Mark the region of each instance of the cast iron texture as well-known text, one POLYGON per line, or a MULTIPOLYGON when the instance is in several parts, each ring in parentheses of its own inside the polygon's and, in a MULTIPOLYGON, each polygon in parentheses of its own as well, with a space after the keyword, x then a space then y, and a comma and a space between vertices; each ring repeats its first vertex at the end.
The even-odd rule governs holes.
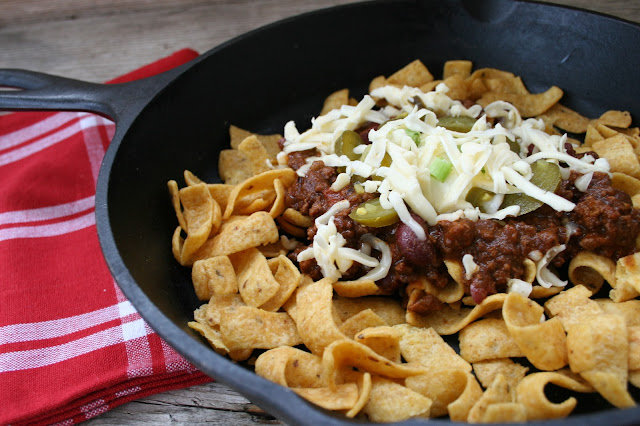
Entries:
MULTIPOLYGON (((171 253, 170 240, 177 223, 167 195, 166 181, 180 178, 186 168, 207 181, 217 181, 217 154, 228 146, 228 128, 230 123, 260 133, 281 132, 286 121, 293 119, 303 129, 317 113, 327 93, 348 86, 356 98, 365 93, 369 80, 380 74, 387 75, 418 57, 436 74, 448 59, 471 59, 476 68, 488 66, 508 70, 522 76, 532 93, 557 85, 565 90, 564 103, 588 116, 598 116, 607 109, 627 109, 636 120, 640 115, 640 79, 636 78, 640 63, 640 27, 621 20, 569 8, 509 0, 404 1, 360 3, 316 12, 281 21, 235 39, 212 50, 177 71, 148 81, 146 91, 131 92, 111 87, 75 104, 75 108, 92 109, 92 102, 108 106, 97 111, 117 118, 118 129, 105 158, 98 182, 96 208, 98 231, 105 257, 118 284, 144 318, 167 341, 203 371, 234 388, 277 417, 291 424, 342 424, 347 420, 309 405, 288 390, 260 378, 247 369, 215 354, 201 338, 186 326, 199 302, 195 297, 190 280, 190 270, 178 266, 171 253)), ((640 409, 614 410, 599 396, 581 396, 577 413, 560 424, 632 424, 640 422, 640 409)), ((42 108, 67 108, 69 104, 49 103, 44 95, 42 108)), ((34 109, 33 99, 29 105, 14 107, 34 109)), ((0 94, 0 107, 8 106, 0 94)), ((405 424, 424 424, 416 419, 405 424)))

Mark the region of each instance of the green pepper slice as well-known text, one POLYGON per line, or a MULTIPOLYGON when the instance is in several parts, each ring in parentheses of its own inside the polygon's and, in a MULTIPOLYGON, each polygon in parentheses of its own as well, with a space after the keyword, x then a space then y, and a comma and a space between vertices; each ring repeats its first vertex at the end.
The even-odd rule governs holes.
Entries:
POLYGON ((467 116, 460 116, 456 117, 450 116, 443 116, 438 120, 437 126, 443 127, 448 130, 457 132, 466 133, 470 131, 477 120, 475 118, 467 116))
MULTIPOLYGON (((545 160, 538 160, 531 165, 532 174, 531 183, 546 191, 555 192, 560 184, 562 179, 559 166, 557 164, 549 162, 545 160)), ((508 207, 514 205, 520 206, 520 211, 519 216, 533 211, 542 206, 544 203, 523 193, 509 194, 505 195, 501 208, 508 207)))
MULTIPOLYGON (((381 162, 381 167, 390 167, 392 160, 389 154, 387 153, 386 152, 381 162)), ((367 145, 360 158, 360 161, 364 161, 366 158, 371 149, 371 145, 367 145)), ((384 179, 381 177, 376 175, 372 175, 370 179, 375 180, 381 181, 384 179)))
POLYGON ((521 148, 519 143, 508 138, 506 140, 509 146, 511 151, 519 155, 520 153, 521 148))
POLYGON ((470 203, 475 207, 479 208, 481 212, 485 213, 484 204, 492 199, 496 194, 483 188, 476 187, 472 187, 468 192, 465 200, 470 203))
POLYGON ((371 227, 382 227, 391 225, 398 221, 398 214, 393 208, 389 209, 385 209, 381 206, 379 198, 375 198, 365 202, 356 207, 349 215, 353 220, 363 225, 371 227))
POLYGON ((355 148, 363 143, 361 136, 353 130, 345 130, 336 141, 334 150, 337 155, 345 155, 352 161, 358 160, 360 157, 360 155, 353 152, 355 148))

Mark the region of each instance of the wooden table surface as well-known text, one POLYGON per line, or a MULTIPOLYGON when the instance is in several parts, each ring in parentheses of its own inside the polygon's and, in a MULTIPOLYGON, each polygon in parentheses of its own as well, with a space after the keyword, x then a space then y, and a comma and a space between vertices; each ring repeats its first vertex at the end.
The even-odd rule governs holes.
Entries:
MULTIPOLYGON (((95 82, 102 82, 186 47, 202 52, 247 31, 289 16, 316 9, 352 2, 352 0, 321 0, 312 2, 292 0, 96 0, 92 1, 72 0, 3 0, 0 6, 0 68, 25 68, 95 82)), ((282 424, 225 385, 213 383, 151 396, 120 406, 89 421, 90 425, 129 424, 133 425, 174 423, 185 424, 223 424, 246 425, 259 423, 282 424)), ((553 2, 602 12, 640 23, 640 0, 554 0, 553 2)))

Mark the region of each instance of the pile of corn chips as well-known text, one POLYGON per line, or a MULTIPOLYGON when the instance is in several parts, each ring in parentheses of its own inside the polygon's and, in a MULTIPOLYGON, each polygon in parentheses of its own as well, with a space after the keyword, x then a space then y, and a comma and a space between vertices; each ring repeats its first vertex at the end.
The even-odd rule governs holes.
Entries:
MULTIPOLYGON (((219 354, 255 365, 255 373, 284 386, 324 409, 342 412, 348 418, 363 416, 374 422, 393 422, 411 418, 448 416, 451 420, 473 422, 516 422, 567 417, 576 406, 579 394, 596 392, 616 407, 635 406, 627 385, 640 386, 640 299, 640 253, 615 261, 586 251, 573 258, 569 266, 570 287, 546 289, 536 285, 530 299, 514 293, 491 295, 477 306, 457 288, 440 294, 446 308, 423 316, 406 312, 397 298, 380 296, 373 281, 335 282, 327 278, 315 282, 303 275, 286 255, 297 245, 293 237, 304 237, 312 219, 284 206, 285 189, 297 179, 294 170, 275 166, 280 135, 256 135, 232 126, 230 132, 232 149, 221 152, 219 170, 224 184, 205 183, 186 170, 184 177, 186 186, 180 189, 174 180, 167 183, 179 223, 172 240, 173 255, 182 266, 191 267, 195 293, 206 303, 196 310, 189 326, 203 335, 219 354), (544 391, 549 383, 577 393, 562 402, 550 401, 544 391), (606 281, 611 288, 608 299, 594 299, 606 281), (441 336, 459 339, 459 355, 441 336)), ((444 65, 443 80, 435 80, 429 70, 417 60, 387 78, 381 75, 371 82, 370 89, 388 84, 416 86, 427 92, 443 81, 450 88, 449 97, 460 100, 472 100, 483 106, 500 99, 514 104, 523 116, 543 119, 549 132, 585 133, 576 152, 593 151, 610 162, 613 186, 630 194, 636 208, 640 202, 640 137, 627 112, 609 111, 592 120, 558 103, 564 92, 555 86, 540 94, 530 94, 518 76, 495 69, 473 70, 469 61, 450 61, 444 65)), ((346 89, 328 96, 321 113, 354 102, 346 89)), ((454 281, 461 284, 461 265, 447 265, 454 281)), ((425 284, 415 283, 415 291, 432 292, 425 284)))

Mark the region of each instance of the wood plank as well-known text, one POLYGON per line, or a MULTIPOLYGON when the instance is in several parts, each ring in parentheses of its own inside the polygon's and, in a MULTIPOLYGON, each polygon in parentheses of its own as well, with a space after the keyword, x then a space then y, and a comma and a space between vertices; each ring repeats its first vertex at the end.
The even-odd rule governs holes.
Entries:
POLYGON ((148 63, 188 46, 202 53, 240 34, 283 18, 316 9, 351 2, 347 0, 324 0, 312 2, 300 2, 296 0, 266 0, 254 3, 247 1, 222 1, 190 4, 184 7, 174 1, 173 6, 136 8, 108 16, 91 14, 70 19, 64 15, 51 20, 39 19, 33 22, 0 25, 0 68, 24 68, 94 82, 102 82, 148 63))
POLYGON ((139 425, 170 423, 228 425, 283 424, 234 391, 219 383, 209 383, 185 389, 172 391, 150 396, 127 404, 102 414, 86 423, 91 426, 104 425, 120 425, 124 424, 139 425))

